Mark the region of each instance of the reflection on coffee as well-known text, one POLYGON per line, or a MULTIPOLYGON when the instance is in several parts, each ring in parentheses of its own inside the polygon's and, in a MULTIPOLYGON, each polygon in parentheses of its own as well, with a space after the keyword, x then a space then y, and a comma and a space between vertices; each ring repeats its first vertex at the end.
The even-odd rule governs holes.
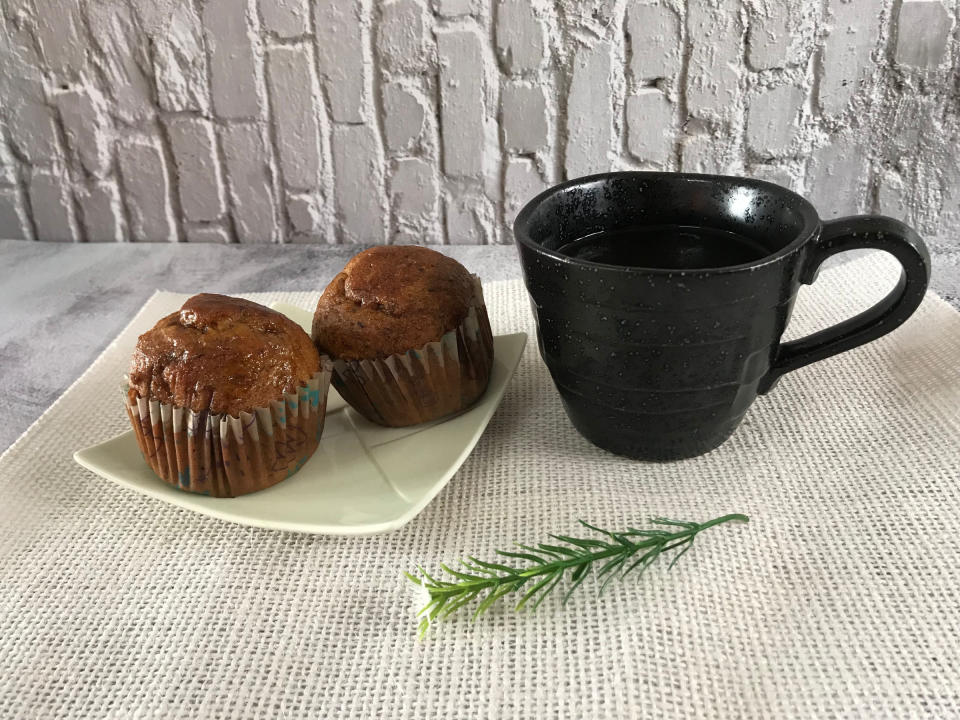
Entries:
POLYGON ((557 251, 567 256, 581 260, 618 266, 685 270, 724 267, 754 262, 769 254, 768 250, 756 241, 738 233, 702 226, 664 224, 631 226, 590 234, 559 247, 557 251))

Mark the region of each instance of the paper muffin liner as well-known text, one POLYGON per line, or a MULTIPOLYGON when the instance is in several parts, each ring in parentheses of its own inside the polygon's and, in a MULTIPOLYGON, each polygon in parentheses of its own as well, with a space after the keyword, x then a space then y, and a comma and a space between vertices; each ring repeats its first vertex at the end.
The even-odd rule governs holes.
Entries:
POLYGON ((444 334, 440 340, 428 343, 420 348, 382 358, 353 361, 334 359, 332 383, 347 403, 368 420, 385 426, 400 427, 421 423, 455 413, 472 405, 483 393, 488 385, 493 358, 493 338, 479 279, 474 276, 474 298, 467 315, 458 327, 444 334))
POLYGON ((332 363, 325 356, 321 358, 321 369, 305 385, 264 407, 234 417, 228 414, 213 414, 207 411, 195 412, 186 408, 138 397, 133 403, 125 392, 126 408, 144 459, 163 481, 182 490, 217 497, 235 497, 267 488, 295 474, 316 450, 323 430, 332 363))

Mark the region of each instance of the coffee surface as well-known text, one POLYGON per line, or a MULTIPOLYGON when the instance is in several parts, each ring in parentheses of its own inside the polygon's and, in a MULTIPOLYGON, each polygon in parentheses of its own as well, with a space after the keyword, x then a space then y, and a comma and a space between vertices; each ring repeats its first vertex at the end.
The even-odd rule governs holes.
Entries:
POLYGON ((668 269, 700 269, 725 267, 753 262, 767 256, 770 252, 755 240, 731 231, 708 227, 669 224, 665 225, 634 226, 593 233, 563 245, 556 250, 571 258, 617 266, 668 269))

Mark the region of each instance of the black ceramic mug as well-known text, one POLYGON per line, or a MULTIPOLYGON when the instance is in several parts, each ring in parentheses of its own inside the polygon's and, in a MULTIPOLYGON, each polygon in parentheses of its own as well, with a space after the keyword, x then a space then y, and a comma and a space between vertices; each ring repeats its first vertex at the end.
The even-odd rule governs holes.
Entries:
POLYGON ((919 306, 929 281, 929 255, 917 232, 895 219, 863 215, 822 222, 810 202, 775 184, 745 178, 671 173, 619 172, 579 178, 551 188, 526 204, 515 220, 515 236, 538 327, 539 348, 574 426, 591 442, 615 453, 638 459, 671 460, 695 456, 717 447, 733 433, 757 395, 769 391, 784 373, 876 339, 902 324, 919 306), (780 343, 801 283, 812 283, 821 264, 831 255, 860 247, 889 251, 904 267, 898 285, 876 306, 842 323, 794 342, 780 343))

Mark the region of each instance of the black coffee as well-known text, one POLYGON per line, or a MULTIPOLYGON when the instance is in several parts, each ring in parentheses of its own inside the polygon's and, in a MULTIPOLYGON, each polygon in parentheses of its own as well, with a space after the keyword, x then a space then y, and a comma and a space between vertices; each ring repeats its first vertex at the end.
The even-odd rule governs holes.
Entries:
POLYGON ((590 234, 559 247, 556 251, 573 258, 611 265, 648 268, 677 269, 699 269, 723 267, 748 263, 758 260, 769 254, 769 250, 756 241, 734 232, 706 227, 669 224, 652 226, 634 226, 590 234))

